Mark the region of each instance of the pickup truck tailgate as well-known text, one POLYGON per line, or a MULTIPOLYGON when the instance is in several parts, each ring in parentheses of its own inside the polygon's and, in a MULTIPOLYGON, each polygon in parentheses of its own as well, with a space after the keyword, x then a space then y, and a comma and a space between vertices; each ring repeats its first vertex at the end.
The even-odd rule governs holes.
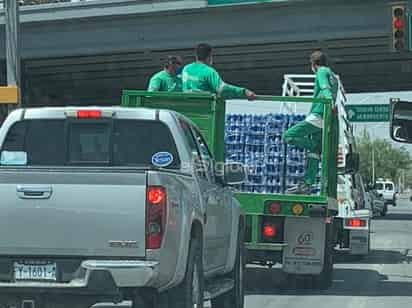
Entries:
POLYGON ((17 255, 29 255, 109 257, 145 257, 145 219, 146 175, 144 171, 125 172, 89 171, 41 171, 19 170, 18 172, 4 171, 0 172, 0 193, 2 201, 0 205, 0 254, 17 255))

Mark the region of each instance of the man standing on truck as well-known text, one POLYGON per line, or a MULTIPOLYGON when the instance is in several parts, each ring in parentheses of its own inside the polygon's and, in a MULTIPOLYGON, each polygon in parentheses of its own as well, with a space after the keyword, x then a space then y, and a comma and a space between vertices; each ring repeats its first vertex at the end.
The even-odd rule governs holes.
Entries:
MULTIPOLYGON (((283 137, 286 143, 293 145, 307 150, 307 164, 305 174, 303 181, 296 186, 289 189, 286 193, 307 194, 311 194, 312 186, 315 183, 321 157, 323 120, 324 106, 322 103, 313 102, 309 113, 304 120, 296 124, 290 128, 284 133, 283 137)), ((310 59, 311 66, 313 71, 316 75, 314 85, 314 98, 326 98, 335 101, 338 88, 338 81, 333 71, 328 66, 328 60, 326 54, 321 51, 316 51, 311 54, 310 59)))
POLYGON ((173 92, 182 91, 181 73, 183 65, 182 57, 178 56, 168 56, 164 65, 164 69, 158 72, 151 77, 148 87, 148 91, 164 91, 173 92))
POLYGON ((206 92, 213 93, 225 98, 245 98, 252 100, 256 98, 256 94, 254 92, 247 89, 229 84, 224 82, 216 70, 212 67, 213 63, 212 47, 208 44, 202 43, 196 47, 196 61, 184 67, 182 75, 183 89, 184 92, 206 92))

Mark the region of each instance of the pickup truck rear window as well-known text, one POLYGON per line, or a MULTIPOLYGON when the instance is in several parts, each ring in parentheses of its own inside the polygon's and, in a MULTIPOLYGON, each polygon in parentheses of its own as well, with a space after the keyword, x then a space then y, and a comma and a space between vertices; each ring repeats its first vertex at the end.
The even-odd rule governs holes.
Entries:
POLYGON ((13 124, 7 135, 1 151, 14 152, 24 152, 28 155, 26 165, 33 166, 63 166, 67 165, 90 166, 140 166, 144 167, 152 165, 152 159, 155 154, 161 152, 169 152, 174 159, 165 167, 175 169, 180 167, 180 162, 175 143, 169 128, 163 122, 150 120, 128 120, 116 119, 111 121, 107 120, 83 120, 79 121, 57 120, 48 120, 26 120, 13 124))

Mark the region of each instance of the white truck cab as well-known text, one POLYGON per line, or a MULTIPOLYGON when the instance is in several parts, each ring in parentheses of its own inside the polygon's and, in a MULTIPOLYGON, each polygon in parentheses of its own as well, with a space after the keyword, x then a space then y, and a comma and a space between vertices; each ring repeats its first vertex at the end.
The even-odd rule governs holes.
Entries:
POLYGON ((387 179, 381 179, 381 178, 376 181, 375 186, 376 189, 379 194, 382 194, 383 198, 384 198, 385 204, 391 204, 396 207, 396 192, 394 183, 391 180, 387 179))

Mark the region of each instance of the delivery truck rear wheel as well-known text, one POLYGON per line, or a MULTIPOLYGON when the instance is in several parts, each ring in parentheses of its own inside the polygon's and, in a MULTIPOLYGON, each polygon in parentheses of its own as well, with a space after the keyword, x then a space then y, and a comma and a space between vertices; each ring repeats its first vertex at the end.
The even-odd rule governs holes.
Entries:
POLYGON ((234 280, 234 287, 229 291, 213 299, 212 300, 212 308, 244 308, 244 281, 245 259, 245 255, 243 235, 243 227, 239 232, 236 256, 234 270, 227 276, 234 280))

